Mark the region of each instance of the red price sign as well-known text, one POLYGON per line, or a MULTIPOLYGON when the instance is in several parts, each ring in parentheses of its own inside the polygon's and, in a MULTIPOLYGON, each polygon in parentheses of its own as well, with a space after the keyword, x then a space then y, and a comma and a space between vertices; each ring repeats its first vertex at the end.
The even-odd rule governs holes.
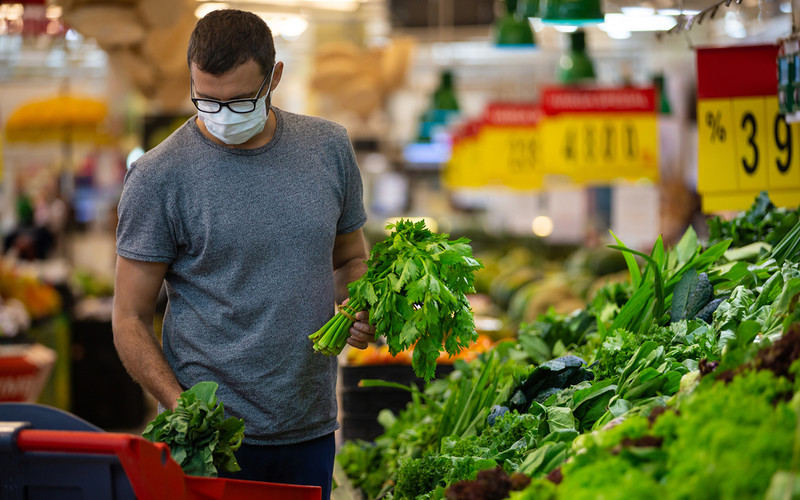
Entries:
POLYGON ((453 135, 452 155, 444 170, 443 181, 449 188, 469 188, 498 187, 522 190, 534 190, 541 187, 542 177, 542 164, 538 126, 541 116, 541 111, 537 105, 529 103, 493 103, 488 106, 482 118, 478 121, 467 123, 453 135))
POLYGON ((543 91, 542 100, 546 117, 543 127, 545 162, 547 166, 547 174, 562 176, 580 183, 604 183, 622 179, 658 179, 658 133, 655 109, 655 92, 653 88, 594 88, 590 89, 548 88, 543 91))
POLYGON ((778 205, 796 207, 800 201, 800 132, 797 125, 789 125, 778 111, 776 61, 778 50, 774 45, 697 49, 698 90, 698 190, 702 196, 704 211, 743 210, 749 207, 758 192, 768 190, 771 200, 778 205))

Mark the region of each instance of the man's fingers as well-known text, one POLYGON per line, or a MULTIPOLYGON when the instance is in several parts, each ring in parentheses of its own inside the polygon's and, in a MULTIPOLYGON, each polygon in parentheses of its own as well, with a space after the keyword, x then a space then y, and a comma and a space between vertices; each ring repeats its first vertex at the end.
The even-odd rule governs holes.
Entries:
POLYGON ((363 342, 374 342, 375 338, 375 334, 374 329, 370 328, 369 329, 363 328, 358 328, 354 325, 349 331, 351 337, 358 341, 363 342))
POLYGON ((364 341, 360 341, 351 336, 347 339, 347 343, 353 347, 356 348, 364 350, 368 345, 368 342, 364 341))

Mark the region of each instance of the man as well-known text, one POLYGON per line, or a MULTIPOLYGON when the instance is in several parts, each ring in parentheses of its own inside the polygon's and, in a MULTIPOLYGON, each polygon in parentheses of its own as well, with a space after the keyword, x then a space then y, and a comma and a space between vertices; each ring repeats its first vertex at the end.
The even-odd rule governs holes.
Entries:
MULTIPOLYGON (((199 113, 135 163, 126 176, 119 206, 116 281, 113 321, 115 345, 130 374, 166 408, 175 408, 180 393, 200 381, 209 380, 219 383, 218 396, 228 414, 245 419, 245 442, 236 455, 242 469, 234 478, 322 486, 324 499, 329 497, 335 448, 337 359, 314 352, 308 337, 332 316, 335 303, 347 298, 347 284, 365 272, 366 247, 361 228, 365 221, 360 174, 345 128, 324 119, 293 114, 271 106, 271 94, 280 82, 284 66, 276 61, 271 31, 257 15, 237 10, 220 10, 207 15, 196 24, 188 48, 192 96, 199 113), (157 341, 152 326, 155 305, 162 282, 166 283, 168 306, 164 317, 162 346, 157 341)), ((362 349, 376 339, 365 310, 358 313, 348 343, 362 349)))

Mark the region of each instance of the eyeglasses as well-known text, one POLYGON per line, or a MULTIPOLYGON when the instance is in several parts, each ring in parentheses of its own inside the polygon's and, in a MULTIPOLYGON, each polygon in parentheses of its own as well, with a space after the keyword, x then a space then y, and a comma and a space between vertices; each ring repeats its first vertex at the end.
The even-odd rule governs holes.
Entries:
MULTIPOLYGON (((249 99, 237 99, 226 101, 221 101, 217 100, 191 97, 191 100, 198 110, 207 113, 217 113, 224 107, 228 107, 233 113, 249 113, 254 111, 260 94, 268 79, 271 82, 275 66, 265 78, 258 90, 255 98, 249 99)), ((193 86, 193 80, 190 80, 191 90, 191 94, 194 95, 193 86)))

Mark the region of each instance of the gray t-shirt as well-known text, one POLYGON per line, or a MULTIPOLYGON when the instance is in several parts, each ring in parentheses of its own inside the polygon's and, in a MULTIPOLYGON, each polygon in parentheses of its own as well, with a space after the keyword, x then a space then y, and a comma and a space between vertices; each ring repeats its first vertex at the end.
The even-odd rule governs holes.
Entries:
POLYGON ((218 397, 225 407, 226 415, 245 419, 246 442, 258 444, 291 444, 326 435, 338 428, 335 390, 337 359, 314 352, 308 336, 322 326, 334 312, 333 247, 335 236, 353 231, 365 224, 361 178, 345 128, 322 118, 294 114, 272 107, 278 122, 273 139, 262 148, 243 150, 220 146, 202 135, 193 118, 133 164, 126 176, 118 211, 117 254, 132 260, 169 263, 165 279, 169 302, 164 318, 162 345, 168 361, 184 389, 206 379, 219 383, 218 397))

